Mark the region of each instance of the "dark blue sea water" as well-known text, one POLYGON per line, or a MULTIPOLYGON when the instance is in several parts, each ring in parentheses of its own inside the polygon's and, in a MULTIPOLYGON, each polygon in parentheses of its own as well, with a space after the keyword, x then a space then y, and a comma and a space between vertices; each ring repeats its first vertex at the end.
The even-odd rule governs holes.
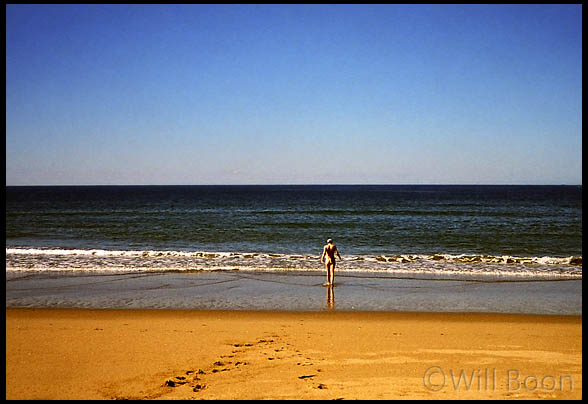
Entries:
MULTIPOLYGON (((326 239, 333 238, 344 260, 337 264, 338 279, 364 284, 378 278, 374 287, 382 287, 393 278, 442 281, 581 281, 582 267, 582 186, 311 186, 80 186, 58 187, 6 187, 6 241, 7 303, 18 304, 23 300, 12 300, 10 289, 17 279, 66 279, 94 276, 142 275, 215 273, 222 277, 269 276, 296 283, 302 275, 322 277, 319 257, 326 239)), ((185 302, 174 300, 173 304, 182 306, 185 302)))

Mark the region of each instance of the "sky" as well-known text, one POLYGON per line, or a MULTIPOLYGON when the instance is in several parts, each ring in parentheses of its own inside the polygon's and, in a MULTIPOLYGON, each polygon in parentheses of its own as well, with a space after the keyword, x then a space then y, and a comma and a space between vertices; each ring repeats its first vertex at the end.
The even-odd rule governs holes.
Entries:
POLYGON ((582 184, 582 30, 581 5, 6 5, 6 185, 188 185, 211 184, 582 184))

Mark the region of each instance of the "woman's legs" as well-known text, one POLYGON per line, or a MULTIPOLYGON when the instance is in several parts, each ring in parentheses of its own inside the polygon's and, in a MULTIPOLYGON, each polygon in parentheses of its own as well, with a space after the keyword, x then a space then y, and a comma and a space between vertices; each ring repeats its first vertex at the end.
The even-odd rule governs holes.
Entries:
POLYGON ((334 276, 335 264, 333 260, 333 262, 329 261, 326 265, 327 273, 327 284, 332 285, 334 284, 334 276))

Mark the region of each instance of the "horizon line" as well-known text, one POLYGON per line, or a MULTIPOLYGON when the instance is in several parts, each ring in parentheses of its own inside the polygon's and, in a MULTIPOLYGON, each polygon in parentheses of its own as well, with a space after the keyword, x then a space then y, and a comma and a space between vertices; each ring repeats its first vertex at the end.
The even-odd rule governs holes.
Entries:
POLYGON ((582 184, 571 184, 567 183, 551 184, 547 183, 543 184, 507 183, 416 183, 327 183, 323 184, 317 183, 272 183, 268 184, 252 183, 250 184, 31 184, 5 185, 5 187, 106 187, 110 186, 115 187, 122 187, 126 186, 133 187, 164 186, 582 186, 582 184))

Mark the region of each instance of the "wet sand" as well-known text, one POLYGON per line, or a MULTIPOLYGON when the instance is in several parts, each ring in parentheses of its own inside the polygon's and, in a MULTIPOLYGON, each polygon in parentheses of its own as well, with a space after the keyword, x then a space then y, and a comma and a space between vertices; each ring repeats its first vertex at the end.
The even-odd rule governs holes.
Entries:
POLYGON ((467 313, 424 313, 327 311, 298 312, 176 310, 7 309, 6 314, 6 399, 422 399, 582 398, 582 316, 573 316, 467 313))

